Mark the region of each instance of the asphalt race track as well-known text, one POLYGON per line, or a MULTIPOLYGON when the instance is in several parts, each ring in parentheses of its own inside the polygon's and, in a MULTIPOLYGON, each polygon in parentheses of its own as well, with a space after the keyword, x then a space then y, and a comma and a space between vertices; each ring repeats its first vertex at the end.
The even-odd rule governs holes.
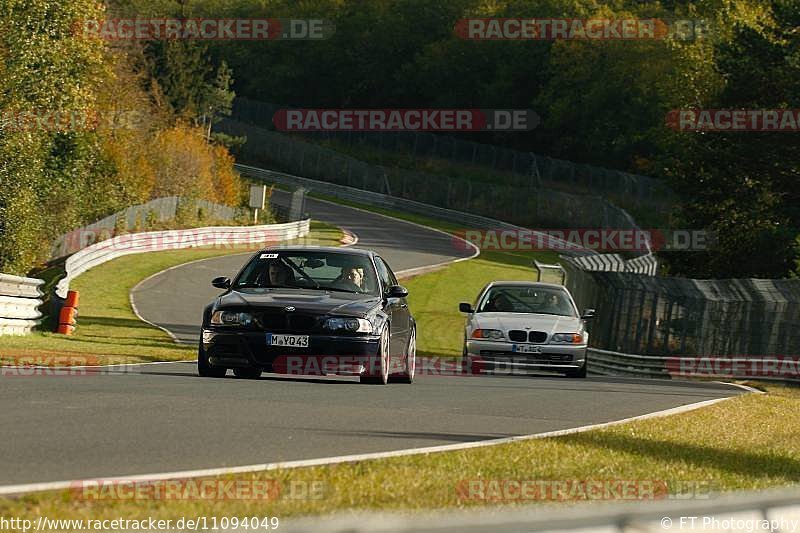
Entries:
MULTIPOLYGON (((193 363, 171 363, 106 369, 88 375, 53 377, 0 375, 0 425, 5 436, 0 467, 0 485, 158 473, 326 457, 460 443, 550 431, 622 419, 697 402, 740 394, 742 390, 725 384, 637 380, 612 378, 567 379, 560 377, 482 376, 420 376, 413 385, 367 386, 351 378, 290 379, 267 375, 258 380, 198 378, 193 363)), ((218 292, 208 284, 213 276, 233 274, 247 257, 241 255, 192 263, 160 274, 141 285, 133 298, 141 314, 187 342, 196 339, 201 309, 218 292)), ((308 209, 314 217, 353 230, 361 239, 359 245, 380 250, 396 270, 446 261, 462 254, 447 236, 382 217, 310 200, 308 209)))

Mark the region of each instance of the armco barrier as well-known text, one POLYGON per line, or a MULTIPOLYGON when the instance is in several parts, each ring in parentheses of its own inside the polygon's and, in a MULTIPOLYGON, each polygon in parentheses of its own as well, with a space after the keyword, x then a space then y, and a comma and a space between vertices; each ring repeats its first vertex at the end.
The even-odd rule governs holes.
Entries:
MULTIPOLYGON (((361 533, 378 529, 385 533, 401 533, 423 531, 435 531, 439 533, 489 531, 500 533, 524 531, 530 532, 679 533, 720 531, 753 533, 757 532, 786 533, 797 531, 800 518, 800 490, 795 486, 786 488, 757 492, 753 491, 703 494, 702 489, 660 500, 621 501, 617 502, 577 501, 571 504, 547 505, 531 500, 528 505, 509 506, 500 513, 492 506, 476 506, 473 510, 439 511, 432 513, 353 513, 328 516, 322 525, 318 519, 302 518, 292 521, 284 531, 295 533, 305 532, 326 533, 361 533)), ((704 479, 685 484, 702 486, 704 479)))
POLYGON ((599 375, 663 379, 677 378, 682 379, 697 378, 720 379, 746 379, 788 382, 800 382, 800 358, 768 356, 759 357, 751 356, 701 356, 695 357, 677 356, 655 356, 628 354, 593 348, 589 348, 588 358, 589 364, 588 370, 590 374, 599 375))
POLYGON ((272 243, 306 236, 310 229, 310 219, 290 223, 253 226, 212 227, 137 233, 119 236, 96 243, 74 254, 65 263, 66 276, 57 284, 56 293, 60 298, 66 298, 71 280, 89 269, 121 256, 152 251, 176 250, 201 246, 214 245, 220 246, 241 244, 252 245, 272 243))
POLYGON ((162 222, 173 220, 181 210, 197 213, 201 212, 220 220, 230 221, 243 211, 242 209, 214 203, 206 200, 171 196, 154 199, 139 205, 134 205, 88 225, 73 230, 58 237, 54 242, 51 249, 51 259, 61 258, 77 252, 89 245, 115 233, 119 228, 123 228, 127 231, 135 231, 139 223, 144 221, 151 215, 155 221, 162 222))
POLYGON ((23 335, 28 333, 41 322, 42 315, 38 309, 42 302, 43 294, 41 290, 44 280, 0 274, 0 335, 23 335))

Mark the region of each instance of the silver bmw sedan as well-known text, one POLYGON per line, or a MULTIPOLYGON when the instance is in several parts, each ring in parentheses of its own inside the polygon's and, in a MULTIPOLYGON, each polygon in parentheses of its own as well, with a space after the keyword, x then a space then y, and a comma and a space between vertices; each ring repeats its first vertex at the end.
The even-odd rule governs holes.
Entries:
POLYGON ((579 314, 572 296, 566 288, 561 285, 537 282, 513 281, 495 281, 484 287, 477 299, 474 307, 468 303, 460 303, 459 310, 467 315, 462 364, 466 372, 477 373, 484 371, 507 369, 512 372, 519 371, 543 370, 563 373, 570 377, 586 378, 587 368, 587 348, 589 335, 586 329, 586 321, 594 317, 594 309, 588 309, 579 314))

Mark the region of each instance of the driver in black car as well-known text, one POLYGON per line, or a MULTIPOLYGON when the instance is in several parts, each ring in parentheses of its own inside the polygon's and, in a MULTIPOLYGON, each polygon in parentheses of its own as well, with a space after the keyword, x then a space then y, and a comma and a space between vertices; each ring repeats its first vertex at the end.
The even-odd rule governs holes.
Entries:
POLYGON ((291 286, 294 280, 294 276, 290 268, 279 261, 275 260, 270 263, 267 270, 268 278, 268 286, 275 287, 284 287, 291 286))

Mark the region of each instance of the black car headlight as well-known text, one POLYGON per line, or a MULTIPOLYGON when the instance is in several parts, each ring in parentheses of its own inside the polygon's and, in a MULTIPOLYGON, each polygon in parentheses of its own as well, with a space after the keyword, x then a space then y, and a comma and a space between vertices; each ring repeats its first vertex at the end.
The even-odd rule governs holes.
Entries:
POLYGON ((373 325, 369 320, 362 318, 328 318, 323 325, 325 329, 333 331, 342 331, 350 333, 373 333, 373 325))
POLYGON ((213 325, 229 326, 248 326, 252 324, 253 318, 250 313, 234 311, 217 311, 212 314, 210 323, 213 325))

